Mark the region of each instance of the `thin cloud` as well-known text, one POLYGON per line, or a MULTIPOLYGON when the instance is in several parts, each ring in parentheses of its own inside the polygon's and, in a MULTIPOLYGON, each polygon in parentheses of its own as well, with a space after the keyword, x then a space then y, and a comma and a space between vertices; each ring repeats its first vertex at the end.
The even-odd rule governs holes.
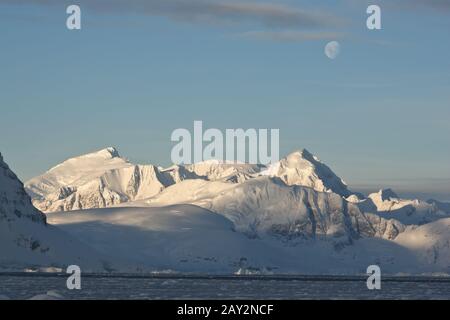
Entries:
POLYGON ((319 82, 309 81, 304 84, 315 86, 326 87, 348 88, 351 89, 370 89, 387 88, 391 88, 396 86, 398 84, 392 83, 380 83, 362 82, 358 83, 354 82, 329 82, 323 81, 319 82))
POLYGON ((403 1, 405 6, 409 4, 410 5, 414 5, 422 7, 427 7, 433 9, 450 11, 450 0, 410 0, 409 2, 403 1))
POLYGON ((285 42, 299 42, 321 40, 334 40, 343 38, 344 34, 336 32, 306 32, 291 30, 286 30, 284 31, 250 31, 238 34, 237 37, 259 40, 263 40, 285 42))
MULTIPOLYGON (((424 10, 436 12, 443 14, 447 14, 450 13, 450 0, 399 0, 395 1, 389 0, 378 0, 378 4, 383 8, 381 9, 386 8, 398 10, 415 11, 419 10, 423 11, 424 10)), ((354 6, 366 6, 374 3, 370 0, 346 0, 347 4, 354 6)))
MULTIPOLYGON (((256 23, 267 27, 284 28, 315 28, 336 27, 342 24, 342 20, 332 14, 316 11, 307 10, 299 7, 280 4, 245 1, 205 0, 132 0, 127 1, 121 0, 80 0, 76 3, 83 8, 101 13, 126 14, 137 14, 157 16, 164 16, 173 19, 193 22, 240 23, 256 23)), ((0 3, 19 5, 59 6, 73 4, 69 1, 53 0, 0 0, 0 3)))

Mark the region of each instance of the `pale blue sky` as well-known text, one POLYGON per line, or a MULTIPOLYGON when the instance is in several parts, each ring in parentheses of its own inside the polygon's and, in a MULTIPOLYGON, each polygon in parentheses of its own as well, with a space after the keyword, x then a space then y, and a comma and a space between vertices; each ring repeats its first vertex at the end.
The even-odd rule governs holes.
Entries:
POLYGON ((423 186, 423 192, 434 192, 437 184, 450 199, 450 37, 450 0, 381 1, 383 30, 370 32, 365 27, 367 1, 314 1, 194 0, 76 1, 82 7, 82 31, 68 31, 65 26, 65 8, 71 1, 0 0, 0 150, 13 169, 24 180, 41 173, 64 159, 108 146, 116 146, 124 156, 141 163, 169 164, 171 147, 170 134, 175 128, 192 128, 193 120, 203 120, 206 127, 224 128, 280 128, 281 154, 305 147, 318 156, 351 185, 398 185, 423 186), (338 59, 330 60, 322 53, 325 43, 338 39, 342 47, 338 59))

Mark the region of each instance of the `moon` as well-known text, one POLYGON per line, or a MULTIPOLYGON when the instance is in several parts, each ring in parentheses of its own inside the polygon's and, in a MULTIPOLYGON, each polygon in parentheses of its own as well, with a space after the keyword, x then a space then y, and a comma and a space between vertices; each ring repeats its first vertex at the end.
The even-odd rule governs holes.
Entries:
POLYGON ((335 41, 330 41, 332 42, 327 43, 324 51, 326 56, 330 59, 334 59, 339 55, 340 51, 340 46, 339 42, 335 41))

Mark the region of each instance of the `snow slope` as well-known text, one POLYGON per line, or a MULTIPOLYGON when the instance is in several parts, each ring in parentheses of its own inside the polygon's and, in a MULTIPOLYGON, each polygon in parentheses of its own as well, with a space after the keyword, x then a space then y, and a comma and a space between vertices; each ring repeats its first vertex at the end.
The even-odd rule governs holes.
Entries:
POLYGON ((105 271, 109 263, 88 246, 81 243, 55 227, 47 224, 45 215, 34 208, 29 197, 26 193, 22 184, 13 172, 8 168, 0 153, 0 269, 7 269, 20 270, 45 267, 62 267, 72 264, 76 264, 87 270, 105 271))
POLYGON ((403 247, 407 248, 417 256, 421 264, 428 265, 432 265, 438 267, 440 271, 450 274, 450 218, 445 218, 420 226, 414 226, 410 227, 396 238, 395 242, 403 247))
POLYGON ((263 236, 253 239, 235 230, 233 223, 223 216, 193 205, 176 205, 161 207, 141 207, 107 208, 48 214, 49 222, 56 225, 86 243, 92 244, 96 249, 106 255, 114 255, 137 265, 141 265, 144 270, 158 272, 233 273, 293 273, 316 274, 347 274, 364 273, 369 264, 379 263, 387 273, 423 271, 433 270, 419 264, 417 258, 409 251, 391 241, 378 238, 357 240, 352 246, 337 247, 333 241, 308 239, 304 239, 294 244, 289 244, 269 236, 263 236))
POLYGON ((237 230, 251 237, 257 237, 267 233, 286 239, 311 238, 326 236, 330 236, 343 244, 363 236, 393 239, 404 229, 403 225, 395 220, 386 220, 374 214, 360 212, 357 205, 348 202, 337 194, 325 192, 318 192, 310 188, 297 186, 289 186, 279 179, 262 176, 237 184, 196 180, 187 180, 166 189, 161 194, 146 201, 149 206, 165 206, 178 203, 193 204, 223 215, 233 222, 237 230))

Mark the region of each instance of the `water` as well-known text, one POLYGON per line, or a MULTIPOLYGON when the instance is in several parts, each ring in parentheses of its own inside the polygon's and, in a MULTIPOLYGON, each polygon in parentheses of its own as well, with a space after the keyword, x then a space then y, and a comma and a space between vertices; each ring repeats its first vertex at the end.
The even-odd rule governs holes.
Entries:
POLYGON ((67 290, 66 285, 66 274, 0 274, 0 295, 6 296, 12 299, 26 299, 52 291, 56 291, 66 299, 450 299, 450 278, 422 277, 398 277, 382 278, 382 290, 368 290, 365 277, 281 276, 191 276, 157 275, 144 276, 140 275, 117 275, 113 276, 97 275, 82 275, 82 290, 67 290))

